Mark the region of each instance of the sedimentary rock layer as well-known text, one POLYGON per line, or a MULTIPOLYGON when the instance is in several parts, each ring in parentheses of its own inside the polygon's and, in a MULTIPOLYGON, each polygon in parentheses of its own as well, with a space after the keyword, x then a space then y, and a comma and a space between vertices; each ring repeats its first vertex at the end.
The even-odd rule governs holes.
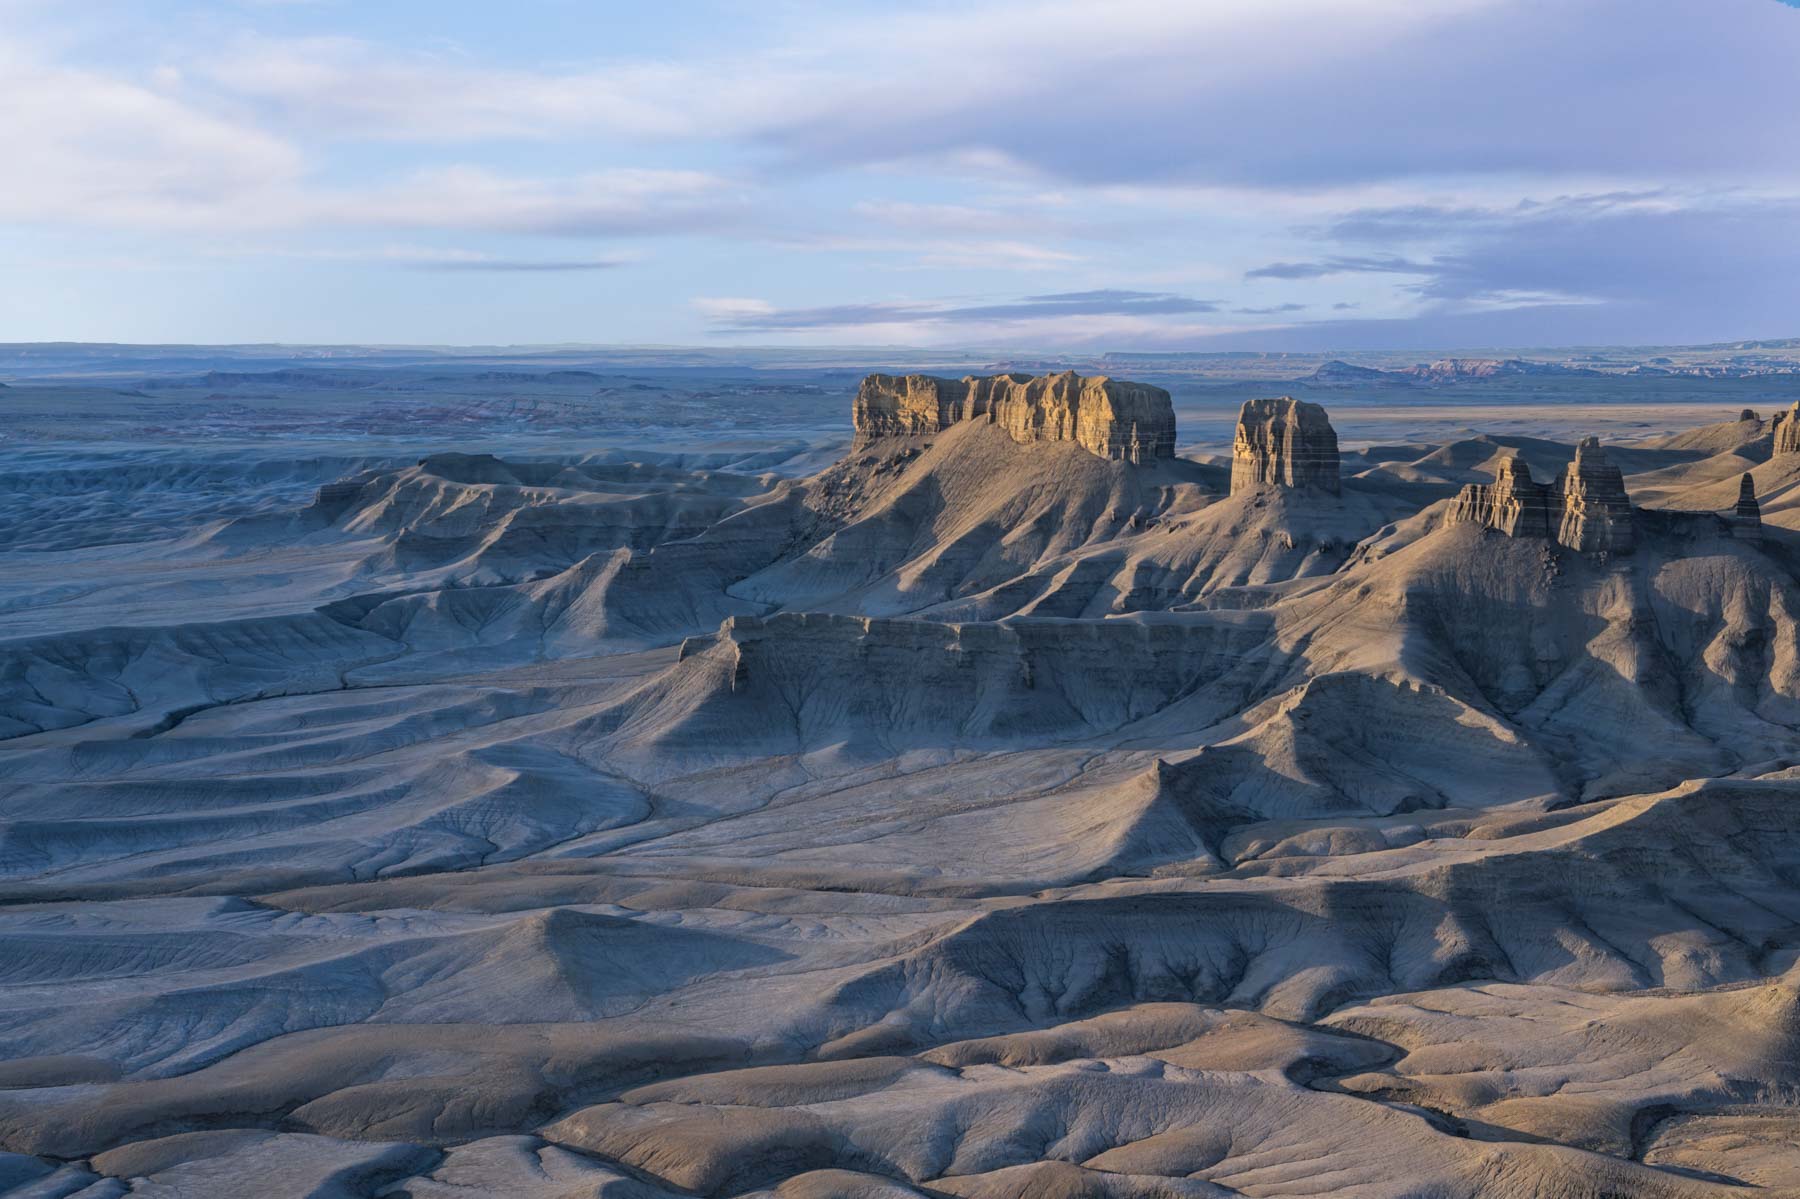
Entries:
POLYGON ((1800 401, 1796 403, 1792 408, 1775 416, 1773 453, 1780 454, 1800 453, 1800 401))
POLYGON ((1631 508, 1619 468, 1609 461, 1597 438, 1591 436, 1581 439, 1563 480, 1558 540, 1568 547, 1584 552, 1628 552, 1634 544, 1631 508))
POLYGON ((1739 496, 1735 508, 1735 515, 1740 518, 1760 523, 1761 515, 1760 505, 1755 492, 1754 477, 1746 471, 1741 478, 1739 496))
POLYGON ((1533 479, 1529 467, 1513 455, 1500 460, 1493 484, 1467 484, 1452 504, 1446 523, 1475 523, 1518 537, 1547 537, 1558 524, 1558 508, 1552 488, 1533 479))
POLYGON ((1233 495, 1261 485, 1316 488, 1335 494, 1340 491, 1338 441, 1323 407, 1288 397, 1246 401, 1241 410, 1234 443, 1231 485, 1233 495))
POLYGON ((1493 484, 1467 484, 1455 499, 1446 518, 1446 524, 1476 523, 1516 537, 1552 537, 1565 546, 1583 552, 1628 552, 1635 543, 1631 506, 1619 469, 1608 460, 1596 437, 1583 438, 1559 486, 1535 482, 1526 464, 1512 456, 1500 460, 1493 484))
POLYGON ((853 420, 858 439, 932 434, 958 421, 985 419, 1002 427, 1018 442, 1072 441, 1100 457, 1133 462, 1174 456, 1175 423, 1170 395, 1161 388, 1098 376, 1084 377, 1071 372, 1035 377, 1019 374, 969 376, 956 380, 924 375, 893 376, 874 374, 865 377, 853 404, 853 420))

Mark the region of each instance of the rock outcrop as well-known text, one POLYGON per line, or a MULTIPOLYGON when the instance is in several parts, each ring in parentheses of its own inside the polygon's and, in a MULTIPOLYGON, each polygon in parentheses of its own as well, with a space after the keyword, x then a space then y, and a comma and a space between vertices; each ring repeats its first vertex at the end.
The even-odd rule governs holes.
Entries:
POLYGON ((1582 440, 1559 486, 1535 482, 1528 467, 1515 456, 1501 460, 1493 484, 1466 484, 1446 516, 1446 524, 1476 523, 1515 537, 1547 537, 1580 552, 1628 553, 1636 543, 1631 508, 1619 469, 1609 461, 1597 438, 1589 437, 1582 440))
POLYGON ((1741 476, 1739 494, 1734 510, 1726 519, 1732 536, 1740 540, 1759 543, 1762 538, 1762 528, 1760 504, 1756 495, 1753 476, 1747 472, 1741 476))
POLYGON ((1630 503, 1619 468, 1608 459, 1597 438, 1592 436, 1581 439, 1563 480, 1558 541, 1570 548, 1585 552, 1629 553, 1635 542, 1630 503))
POLYGON ((1137 463, 1174 455, 1175 423, 1170 393, 1157 387, 1096 376, 1085 377, 1070 372, 1034 377, 1021 374, 969 376, 956 380, 926 375, 891 376, 872 373, 864 379, 853 404, 853 422, 859 442, 881 437, 929 435, 959 421, 986 420, 1003 428, 1016 442, 1068 441, 1104 458, 1137 463))
POLYGON ((1761 518, 1760 505, 1755 492, 1753 476, 1747 472, 1741 476, 1739 495, 1735 508, 1735 515, 1739 518, 1760 524, 1761 518))
POLYGON ((1241 409, 1234 442, 1231 483, 1232 495, 1262 486, 1320 489, 1336 495, 1340 489, 1338 441, 1323 407, 1289 397, 1247 400, 1241 409))
POLYGON ((1800 453, 1800 402, 1796 402, 1794 407, 1775 416, 1773 453, 1778 454, 1800 453))
POLYGON ((1560 527, 1561 508, 1554 487, 1533 480, 1529 467, 1516 457, 1509 456, 1500 461, 1493 484, 1466 484, 1452 505, 1445 523, 1472 523, 1495 529, 1513 537, 1548 537, 1560 527))

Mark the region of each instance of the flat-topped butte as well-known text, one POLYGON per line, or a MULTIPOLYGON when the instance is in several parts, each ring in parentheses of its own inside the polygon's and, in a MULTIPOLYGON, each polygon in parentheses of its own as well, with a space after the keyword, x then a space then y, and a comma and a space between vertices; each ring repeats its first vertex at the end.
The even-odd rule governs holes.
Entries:
POLYGON ((1071 441, 1099 457, 1136 463, 1174 456, 1175 422, 1170 394, 1161 388, 1099 376, 1082 377, 1071 371, 1048 375, 1003 374, 950 379, 920 374, 901 376, 872 374, 864 378, 854 402, 853 419, 858 441, 882 437, 927 435, 939 432, 958 421, 985 420, 1000 426, 1017 442, 1071 441))

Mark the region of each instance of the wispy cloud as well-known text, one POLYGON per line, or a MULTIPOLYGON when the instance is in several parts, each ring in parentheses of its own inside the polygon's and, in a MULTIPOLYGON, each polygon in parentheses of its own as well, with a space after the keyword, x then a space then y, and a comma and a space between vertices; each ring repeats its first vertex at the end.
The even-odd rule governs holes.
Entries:
POLYGON ((980 304, 871 302, 783 310, 757 300, 696 301, 719 328, 734 331, 785 332, 877 326, 970 325, 1010 324, 1101 316, 1142 318, 1213 313, 1220 309, 1219 303, 1172 294, 1109 289, 1027 296, 1012 302, 980 304))
POLYGON ((626 265, 620 261, 597 260, 516 260, 483 258, 471 260, 452 260, 412 263, 414 269, 452 272, 542 273, 587 272, 611 270, 626 265))
POLYGON ((1431 274, 1435 269, 1432 265, 1395 256, 1362 257, 1348 256, 1333 256, 1318 261, 1273 263, 1244 272, 1244 279, 1310 280, 1337 274, 1357 273, 1431 274))

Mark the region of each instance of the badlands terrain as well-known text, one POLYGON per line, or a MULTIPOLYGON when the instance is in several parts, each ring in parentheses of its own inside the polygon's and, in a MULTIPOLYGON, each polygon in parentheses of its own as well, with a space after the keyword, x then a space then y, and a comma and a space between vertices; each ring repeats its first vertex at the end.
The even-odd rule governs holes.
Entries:
POLYGON ((9 347, 0 393, 0 1192, 25 1196, 811 1197, 1800 1197, 1800 381, 1787 343, 1387 361, 1235 355, 1024 361, 462 354, 9 347))

